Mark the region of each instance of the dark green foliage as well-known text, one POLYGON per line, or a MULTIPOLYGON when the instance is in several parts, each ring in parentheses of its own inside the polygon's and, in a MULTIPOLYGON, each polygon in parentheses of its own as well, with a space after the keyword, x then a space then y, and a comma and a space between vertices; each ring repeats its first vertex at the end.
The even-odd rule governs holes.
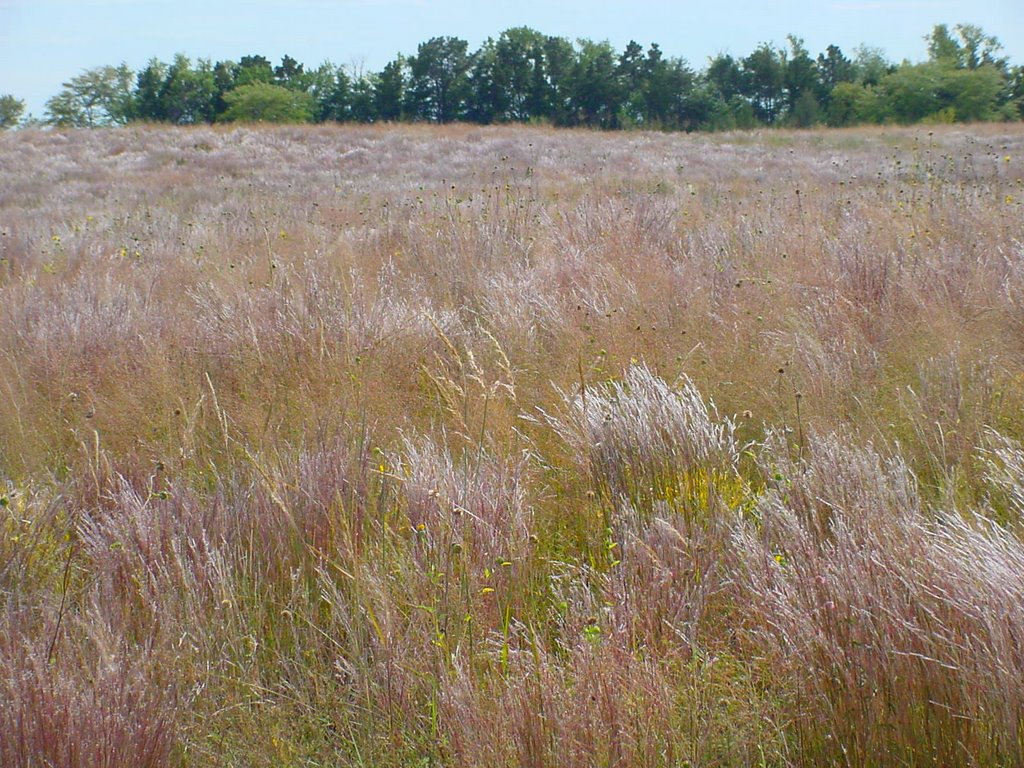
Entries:
POLYGON ((188 58, 179 53, 168 69, 159 96, 164 120, 178 124, 195 124, 212 122, 215 115, 215 104, 218 94, 213 65, 207 60, 200 60, 194 69, 188 58))
POLYGON ((782 110, 786 91, 786 64, 784 52, 764 42, 742 62, 744 94, 748 98, 759 120, 770 125, 776 122, 782 110))
POLYGON ((830 105, 832 92, 839 83, 853 82, 856 77, 856 72, 853 62, 845 56, 840 48, 834 45, 829 45, 825 52, 818 55, 816 62, 818 89, 818 101, 826 111, 830 105))
POLYGON ((507 30, 500 35, 494 47, 495 57, 494 77, 501 96, 503 109, 499 119, 507 121, 525 121, 543 114, 545 106, 544 91, 545 68, 544 35, 526 26, 507 30))
POLYGON ((242 57, 237 67, 235 77, 235 85, 239 86, 255 83, 272 83, 274 79, 274 73, 270 61, 261 55, 249 55, 242 57))
POLYGON ((350 119, 359 122, 367 123, 374 122, 379 118, 374 97, 374 85, 372 79, 368 77, 360 77, 353 82, 351 90, 351 96, 350 119))
POLYGON ((281 65, 274 68, 274 83, 289 88, 299 90, 305 90, 306 80, 304 76, 304 65, 288 55, 285 55, 282 59, 281 65))
POLYGON ((407 94, 410 113, 414 118, 442 123, 452 122, 463 117, 472 91, 469 73, 473 60, 468 51, 468 42, 454 37, 435 37, 419 45, 417 54, 409 59, 410 81, 407 94))
POLYGON ((316 118, 320 121, 345 121, 352 118, 353 95, 351 79, 343 69, 333 70, 329 65, 324 65, 323 83, 317 94, 317 111, 316 118))
POLYGON ((787 109, 794 123, 800 127, 808 127, 816 122, 819 109, 819 97, 821 86, 818 72, 815 61, 810 55, 802 40, 790 34, 788 38, 790 45, 790 55, 785 64, 784 80, 786 91, 787 109))
POLYGON ((374 106, 378 119, 386 121, 396 121, 401 119, 403 115, 403 106, 406 83, 406 64, 403 57, 399 56, 387 64, 378 76, 374 93, 374 106))
POLYGON ((720 54, 711 60, 705 73, 705 78, 710 87, 716 92, 719 99, 723 102, 728 102, 740 94, 743 89, 743 74, 739 65, 732 56, 725 54, 720 54))
POLYGON ((578 54, 572 77, 572 99, 575 115, 574 123, 607 129, 619 127, 619 109, 623 95, 623 89, 617 77, 617 63, 614 48, 606 41, 598 43, 588 40, 580 40, 578 54))
MULTIPOLYGON (((936 25, 926 37, 928 62, 893 65, 877 47, 858 46, 849 57, 835 44, 813 57, 800 37, 788 35, 786 49, 764 42, 744 58, 718 53, 697 73, 682 58, 666 56, 656 42, 646 47, 631 40, 620 53, 609 42, 548 36, 528 27, 509 28, 471 52, 467 41, 454 37, 434 37, 419 45, 415 56, 397 56, 378 72, 338 67, 326 62, 313 70, 287 54, 276 67, 264 55, 246 55, 239 61, 195 62, 179 53, 169 65, 154 58, 136 74, 124 66, 90 69, 68 82, 47 105, 48 122, 57 126, 90 127, 121 124, 133 120, 190 124, 238 119, 354 122, 403 121, 498 123, 531 122, 605 129, 726 130, 778 125, 802 128, 824 123, 834 126, 889 122, 1015 120, 1024 116, 1024 69, 1010 66, 998 40, 973 24, 936 25)), ((0 128, 18 121, 9 109, 0 115, 0 128)))

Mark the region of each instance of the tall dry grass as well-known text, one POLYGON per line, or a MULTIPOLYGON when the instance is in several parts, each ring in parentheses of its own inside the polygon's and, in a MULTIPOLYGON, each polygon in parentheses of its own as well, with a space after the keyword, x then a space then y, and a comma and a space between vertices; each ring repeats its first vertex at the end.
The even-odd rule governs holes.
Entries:
POLYGON ((21 131, 0 136, 0 763, 29 766, 435 765, 610 766, 1021 764, 1021 514, 1024 504, 1022 297, 1024 293, 1024 133, 1009 126, 683 136, 465 127, 144 128, 89 132, 21 131))

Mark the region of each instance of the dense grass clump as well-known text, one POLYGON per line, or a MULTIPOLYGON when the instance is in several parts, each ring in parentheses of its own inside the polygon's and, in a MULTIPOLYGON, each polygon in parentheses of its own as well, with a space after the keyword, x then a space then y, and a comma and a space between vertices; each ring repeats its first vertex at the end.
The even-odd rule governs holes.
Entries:
POLYGON ((1024 447, 1024 131, 993 126, 930 132, 907 129, 704 136, 568 133, 537 129, 427 128, 124 129, 92 132, 23 131, 0 136, 0 764, 16 766, 336 766, 1016 765, 1024 762, 1024 447))

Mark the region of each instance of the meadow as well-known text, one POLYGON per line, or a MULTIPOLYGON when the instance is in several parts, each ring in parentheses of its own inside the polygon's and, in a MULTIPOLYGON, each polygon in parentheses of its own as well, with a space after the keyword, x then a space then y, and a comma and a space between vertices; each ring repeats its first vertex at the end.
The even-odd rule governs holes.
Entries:
POLYGON ((448 126, 126 128, 90 131, 25 130, 0 134, 0 766, 11 768, 281 766, 615 767, 1024 765, 1024 208, 1024 126, 1018 124, 684 135, 448 126))

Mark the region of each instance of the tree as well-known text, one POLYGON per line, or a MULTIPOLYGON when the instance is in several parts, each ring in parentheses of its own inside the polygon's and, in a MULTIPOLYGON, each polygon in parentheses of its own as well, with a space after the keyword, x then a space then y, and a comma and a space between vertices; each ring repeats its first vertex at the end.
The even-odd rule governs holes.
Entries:
POLYGON ((821 110, 820 105, 812 90, 807 90, 802 92, 796 103, 790 110, 789 117, 791 124, 799 128, 809 128, 819 123, 821 119, 821 110))
POLYGON ((713 130, 729 130, 739 128, 753 127, 757 121, 753 108, 745 95, 747 88, 747 75, 738 62, 731 55, 720 53, 710 60, 692 101, 704 117, 701 122, 704 127, 713 130))
POLYGON ((1003 95, 1004 107, 1007 119, 1024 119, 1024 65, 1020 65, 1009 71, 1003 95))
POLYGON ((820 87, 817 68, 802 40, 790 34, 787 38, 790 45, 790 54, 785 63, 784 81, 786 92, 787 109, 794 123, 800 127, 808 127, 817 122, 819 109, 818 104, 818 94, 820 87))
POLYGON ((493 39, 488 38, 482 46, 473 56, 473 62, 468 75, 471 92, 466 111, 466 118, 474 123, 489 124, 497 119, 504 121, 509 110, 507 92, 498 69, 496 47, 493 39))
POLYGON ((709 85, 715 89, 723 102, 729 102, 743 91, 743 73, 738 63, 731 55, 720 53, 711 59, 705 72, 705 77, 709 85))
POLYGON ((135 99, 135 117, 138 119, 157 122, 165 121, 167 117, 161 97, 161 91, 167 75, 167 64, 153 57, 148 63, 146 67, 138 73, 136 78, 135 99))
POLYGON ((293 58, 286 54, 283 57, 280 65, 274 68, 273 74, 275 84, 295 90, 306 90, 307 83, 304 77, 304 66, 293 58))
POLYGON ((351 94, 351 118, 356 121, 364 123, 374 123, 378 118, 375 95, 374 75, 370 74, 358 77, 352 81, 351 94))
POLYGON ((829 97, 829 102, 826 112, 826 121, 829 126, 836 127, 843 127, 866 123, 878 122, 880 118, 880 108, 878 96, 871 87, 848 81, 844 81, 836 84, 829 97))
POLYGON ((582 39, 579 43, 579 50, 573 70, 571 85, 571 101, 576 118, 581 124, 609 129, 619 127, 619 108, 622 96, 622 88, 617 76, 617 58, 611 44, 606 41, 598 42, 582 39))
POLYGON ((954 67, 959 67, 963 65, 963 52, 958 41, 953 38, 946 24, 939 24, 934 26, 932 32, 924 38, 927 43, 929 61, 954 67))
POLYGON ((937 93, 940 109, 953 109, 952 113, 957 121, 964 122, 993 120, 997 117, 997 104, 1004 84, 1002 74, 993 66, 986 65, 976 68, 968 68, 942 71, 939 78, 937 93))
POLYGON ((385 66, 375 79, 374 99, 377 116, 380 120, 389 121, 396 121, 401 119, 403 114, 403 105, 405 98, 406 76, 405 77, 406 64, 405 59, 400 55, 385 66))
POLYGON ((313 73, 311 89, 308 91, 316 104, 314 119, 320 121, 335 121, 342 122, 352 118, 352 84, 351 79, 342 67, 336 67, 326 62, 313 73))
POLYGON ((853 62, 845 56, 840 48, 835 45, 829 45, 824 53, 818 55, 816 63, 820 91, 819 100, 827 112, 830 102, 832 92, 839 83, 852 82, 857 78, 853 62))
MULTIPOLYGON (((660 48, 656 43, 652 43, 646 52, 642 65, 642 82, 639 95, 639 101, 642 106, 642 118, 644 123, 665 128, 676 127, 676 110, 681 83, 674 82, 673 74, 677 64, 682 64, 681 61, 665 59, 660 48)), ((630 97, 630 103, 635 110, 636 96, 630 97)), ((690 82, 686 90, 693 88, 690 82)))
POLYGON ((107 66, 86 70, 62 85, 62 90, 46 103, 47 122, 58 127, 95 127, 125 124, 133 116, 134 104, 132 89, 134 74, 123 62, 119 67, 107 66))
POLYGON ((642 67, 643 76, 641 90, 643 120, 646 124, 666 129, 695 129, 706 116, 704 101, 696 97, 696 76, 684 60, 677 58, 665 59, 656 43, 651 45, 646 54, 642 67))
POLYGON ((235 86, 257 83, 272 84, 274 80, 274 72, 270 61, 261 55, 248 55, 242 57, 238 64, 235 76, 235 86))
POLYGON ((928 47, 929 61, 957 69, 978 69, 985 66, 992 67, 1005 74, 1007 69, 1006 59, 998 55, 1003 47, 996 37, 987 35, 977 25, 963 24, 956 25, 952 33, 945 24, 934 25, 930 34, 924 37, 928 47))
POLYGON ((979 26, 967 24, 958 24, 955 28, 961 42, 961 62, 964 67, 972 70, 987 66, 997 69, 1004 75, 1008 74, 1008 63, 1006 59, 997 55, 1003 48, 997 37, 986 35, 979 26))
POLYGON ((225 95, 228 108, 221 118, 225 121, 261 122, 278 123, 299 123, 312 121, 314 110, 314 98, 308 94, 268 83, 255 82, 239 86, 225 95))
POLYGON ((236 86, 236 81, 238 66, 235 62, 229 60, 225 61, 218 61, 213 68, 213 79, 216 94, 213 101, 215 119, 226 111, 228 105, 223 96, 236 86))
POLYGON ((409 99, 410 111, 414 116, 434 122, 447 123, 463 117, 470 92, 468 73, 473 61, 468 53, 468 42, 454 37, 435 37, 419 45, 417 54, 409 59, 410 81, 407 94, 409 99))
POLYGON ((742 61, 744 77, 744 93, 750 100, 758 119, 767 124, 773 124, 779 116, 785 93, 785 53, 766 43, 762 43, 758 48, 742 61))
POLYGON ((0 95, 0 130, 6 130, 15 126, 19 121, 24 112, 25 106, 24 101, 20 100, 9 94, 0 95))
POLYGON ((549 36, 544 39, 543 46, 544 65, 542 75, 534 85, 534 92, 543 104, 543 115, 551 119, 554 124, 562 126, 571 124, 573 120, 572 109, 572 81, 577 55, 571 41, 563 37, 549 36))
POLYGON ((883 78, 879 86, 886 108, 897 121, 905 124, 917 122, 939 112, 942 106, 937 94, 943 65, 935 61, 917 65, 904 64, 883 78))
POLYGON ((947 26, 939 24, 925 38, 928 43, 929 61, 918 65, 904 65, 883 80, 889 100, 898 119, 909 122, 941 114, 947 118, 962 121, 989 120, 1007 112, 999 107, 1006 104, 1009 96, 1007 89, 1009 70, 1005 59, 997 56, 1002 47, 996 38, 985 34, 978 26, 958 24, 951 33, 947 26))
POLYGON ((647 118, 645 106, 644 95, 648 75, 643 47, 634 40, 630 41, 617 60, 616 73, 621 91, 620 121, 624 119, 627 125, 643 124, 647 118))
POLYGON ((854 55, 853 64, 855 76, 854 81, 866 86, 877 86, 883 77, 893 69, 886 58, 882 49, 865 45, 860 45, 854 49, 854 55))
POLYGON ((219 95, 213 66, 209 60, 200 59, 193 69, 190 59, 183 54, 177 54, 168 69, 159 94, 159 98, 164 118, 172 123, 185 125, 213 122, 216 112, 215 107, 219 95))
POLYGON ((544 81, 544 35, 530 27, 515 27, 502 32, 495 44, 495 62, 494 75, 504 108, 500 119, 512 121, 526 121, 545 114, 544 81))

